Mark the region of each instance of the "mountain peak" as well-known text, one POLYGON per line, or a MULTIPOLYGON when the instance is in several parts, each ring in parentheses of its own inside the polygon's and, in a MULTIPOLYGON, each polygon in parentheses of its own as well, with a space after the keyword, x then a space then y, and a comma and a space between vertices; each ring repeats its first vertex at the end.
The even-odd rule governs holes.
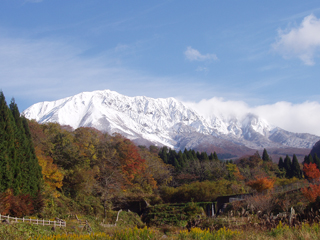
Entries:
POLYGON ((144 140, 157 145, 166 145, 172 148, 179 148, 181 141, 185 141, 190 136, 197 134, 198 141, 192 140, 193 144, 186 144, 191 147, 201 143, 200 136, 207 141, 217 141, 212 138, 217 138, 226 140, 238 145, 244 145, 251 148, 272 147, 298 147, 303 148, 312 146, 320 138, 309 134, 300 135, 288 132, 270 125, 263 119, 258 116, 251 114, 247 114, 243 119, 231 118, 228 120, 217 117, 213 113, 210 119, 203 117, 194 110, 174 98, 160 98, 156 99, 143 96, 129 97, 110 90, 99 90, 91 92, 83 92, 76 95, 55 101, 49 102, 41 102, 33 105, 23 112, 26 118, 30 119, 34 119, 40 123, 53 122, 57 122, 63 125, 69 125, 75 129, 79 127, 93 127, 102 131, 112 133, 117 132, 133 140, 140 141, 144 140), (208 138, 204 136, 213 136, 208 138))

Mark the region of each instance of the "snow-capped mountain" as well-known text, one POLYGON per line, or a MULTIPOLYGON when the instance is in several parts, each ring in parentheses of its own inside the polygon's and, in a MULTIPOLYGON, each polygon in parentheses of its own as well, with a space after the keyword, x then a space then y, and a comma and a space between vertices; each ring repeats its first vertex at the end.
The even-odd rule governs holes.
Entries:
POLYGON ((147 145, 151 144, 164 145, 177 149, 190 148, 194 148, 202 144, 211 144, 222 147, 228 145, 241 146, 256 149, 271 147, 277 148, 282 147, 311 148, 320 138, 320 137, 309 134, 298 134, 289 132, 274 126, 269 125, 266 121, 258 116, 250 114, 241 119, 233 118, 227 120, 218 117, 214 115, 210 118, 205 118, 192 109, 181 102, 173 98, 163 98, 155 99, 141 96, 135 97, 129 97, 110 90, 102 90, 104 91, 84 92, 74 96, 51 102, 41 102, 33 105, 23 112, 24 116, 30 119, 34 119, 40 123, 53 122, 57 122, 62 125, 69 125, 75 129, 82 126, 87 127, 93 127, 99 130, 110 133, 117 132, 138 143, 147 145))

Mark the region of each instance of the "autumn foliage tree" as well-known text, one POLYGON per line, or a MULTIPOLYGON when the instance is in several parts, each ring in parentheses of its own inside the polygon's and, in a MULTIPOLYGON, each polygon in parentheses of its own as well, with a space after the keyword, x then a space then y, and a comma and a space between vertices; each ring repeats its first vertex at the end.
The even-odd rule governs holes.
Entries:
POLYGON ((320 177, 320 172, 315 163, 308 163, 310 164, 305 163, 303 166, 303 170, 305 177, 309 180, 319 179, 320 177))
MULTIPOLYGON (((44 182, 44 193, 57 197, 61 194, 56 190, 60 190, 62 188, 64 175, 62 170, 55 162, 53 158, 54 154, 52 153, 54 146, 50 140, 50 136, 52 136, 48 134, 48 125, 42 125, 33 120, 28 122, 31 137, 35 146, 35 153, 37 157, 38 162, 42 169, 42 174, 44 182)), ((56 124, 49 124, 53 126, 56 126, 56 124)))
POLYGON ((319 198, 320 194, 320 185, 312 184, 311 183, 309 187, 302 188, 301 191, 306 198, 311 202, 315 202, 318 196, 319 198))
POLYGON ((0 210, 1 214, 6 215, 21 217, 28 215, 30 215, 34 213, 34 206, 32 197, 28 194, 20 194, 15 196, 13 190, 11 189, 7 189, 4 193, 0 194, 0 210))
POLYGON ((157 188, 157 183, 153 177, 151 172, 147 171, 146 172, 147 166, 145 159, 142 159, 138 151, 138 147, 134 145, 131 141, 120 136, 116 134, 116 138, 117 144, 116 142, 115 149, 117 150, 118 158, 120 166, 119 167, 124 177, 125 181, 123 187, 126 188, 130 187, 131 189, 134 185, 133 189, 138 190, 142 190, 153 189, 157 188))
POLYGON ((275 179, 271 179, 267 177, 257 177, 253 180, 251 180, 246 183, 249 186, 258 192, 263 192, 261 191, 272 189, 274 185, 275 181, 275 179))
MULTIPOLYGON (((320 172, 315 163, 305 163, 303 167, 303 171, 306 177, 309 181, 316 180, 318 180, 320 177, 320 172)), ((318 196, 319 198, 320 194, 320 185, 314 184, 310 184, 309 187, 304 187, 306 188, 301 189, 301 191, 306 198, 311 202, 315 202, 318 196)))
POLYGON ((49 156, 46 156, 44 152, 38 147, 36 147, 35 150, 36 155, 38 159, 39 165, 41 166, 42 170, 43 179, 45 184, 45 190, 46 192, 51 194, 55 197, 61 196, 60 195, 60 193, 56 190, 61 188, 63 184, 62 181, 64 177, 64 175, 57 165, 53 163, 53 159, 49 156))
POLYGON ((120 165, 121 170, 125 177, 128 183, 131 184, 136 176, 142 173, 145 169, 145 160, 140 157, 137 147, 129 140, 127 139, 122 140, 124 141, 119 141, 116 146, 117 152, 118 150, 119 159, 121 166, 120 165))
POLYGON ((237 164, 229 163, 225 165, 227 166, 226 167, 228 171, 228 176, 230 179, 231 180, 235 180, 240 181, 244 179, 244 178, 241 174, 237 166, 235 165, 237 164))

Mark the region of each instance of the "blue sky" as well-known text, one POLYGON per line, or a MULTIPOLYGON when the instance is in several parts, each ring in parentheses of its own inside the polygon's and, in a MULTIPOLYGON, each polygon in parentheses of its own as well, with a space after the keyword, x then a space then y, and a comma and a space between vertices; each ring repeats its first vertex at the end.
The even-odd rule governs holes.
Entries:
POLYGON ((130 96, 142 95, 155 98, 174 97, 197 106, 201 111, 210 115, 207 110, 215 106, 226 106, 221 111, 233 109, 261 114, 270 122, 291 131, 300 132, 308 132, 320 135, 320 92, 320 5, 319 1, 272 0, 266 1, 249 0, 245 1, 218 0, 204 1, 162 1, 54 0, 1 0, 0 5, 0 86, 8 101, 14 96, 21 111, 37 102, 55 100, 85 91, 108 89, 130 96))

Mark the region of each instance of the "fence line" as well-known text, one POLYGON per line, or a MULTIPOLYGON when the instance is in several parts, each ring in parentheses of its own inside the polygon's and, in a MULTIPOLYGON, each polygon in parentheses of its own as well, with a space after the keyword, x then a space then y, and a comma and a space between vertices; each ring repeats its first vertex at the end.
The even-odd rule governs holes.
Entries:
POLYGON ((10 219, 15 222, 24 222, 39 225, 46 226, 50 225, 54 225, 54 227, 66 227, 66 222, 61 220, 56 221, 40 219, 23 218, 11 217, 8 215, 1 215, 0 213, 0 221, 3 220, 7 219, 10 223, 10 219))

